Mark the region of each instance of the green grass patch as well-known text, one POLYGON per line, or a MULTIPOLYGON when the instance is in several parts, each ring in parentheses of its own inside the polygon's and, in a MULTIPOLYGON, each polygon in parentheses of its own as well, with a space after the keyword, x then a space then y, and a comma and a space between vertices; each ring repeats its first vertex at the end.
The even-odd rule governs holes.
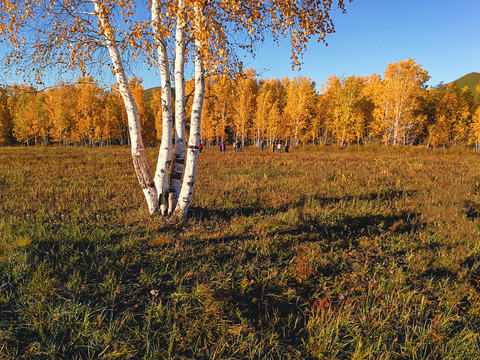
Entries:
MULTIPOLYGON (((480 157, 469 149, 437 150, 364 146, 342 149, 335 147, 308 147, 285 154, 260 153, 256 148, 247 148, 241 153, 220 153, 216 147, 204 149, 199 159, 195 193, 188 221, 150 217, 134 173, 129 149, 118 147, 98 149, 51 147, 25 148, 2 148, 0 155, 0 359, 139 359, 191 358, 198 359, 299 359, 322 358, 429 359, 480 358, 480 254, 479 199, 480 157)), ((153 164, 157 149, 147 149, 153 164)))

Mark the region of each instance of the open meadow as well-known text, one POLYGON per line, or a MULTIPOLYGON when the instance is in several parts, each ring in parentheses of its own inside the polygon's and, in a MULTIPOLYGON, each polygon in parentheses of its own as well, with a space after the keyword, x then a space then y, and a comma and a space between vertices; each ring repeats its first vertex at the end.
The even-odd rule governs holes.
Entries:
MULTIPOLYGON (((373 359, 480 359, 480 155, 469 149, 458 148, 435 150, 382 146, 306 147, 283 154, 261 153, 255 146, 240 153, 220 153, 217 147, 207 148, 200 154, 193 202, 187 221, 150 217, 133 169, 129 147, 91 147, 0 147, 0 359, 373 359)), ((148 149, 149 162, 153 165, 158 149, 148 149)))

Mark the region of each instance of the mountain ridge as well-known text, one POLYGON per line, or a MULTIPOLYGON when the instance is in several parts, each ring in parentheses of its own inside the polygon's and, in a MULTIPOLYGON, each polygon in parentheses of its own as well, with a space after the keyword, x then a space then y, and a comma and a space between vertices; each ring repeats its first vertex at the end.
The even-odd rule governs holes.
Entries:
POLYGON ((471 93, 475 95, 476 90, 476 86, 480 83, 480 73, 476 72, 471 72, 449 83, 450 84, 455 84, 456 88, 462 89, 466 86, 470 89, 471 93))

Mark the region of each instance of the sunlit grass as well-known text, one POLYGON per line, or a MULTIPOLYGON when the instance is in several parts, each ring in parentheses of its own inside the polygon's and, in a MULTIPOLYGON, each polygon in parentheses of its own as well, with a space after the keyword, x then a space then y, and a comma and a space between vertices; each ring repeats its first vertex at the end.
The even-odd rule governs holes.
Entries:
MULTIPOLYGON (((435 150, 369 146, 348 148, 322 147, 295 149, 289 154, 260 153, 256 148, 246 148, 243 153, 220 153, 216 147, 206 148, 200 156, 195 193, 188 221, 150 218, 132 167, 129 148, 108 148, 99 149, 50 147, 28 148, 2 148, 0 155, 0 359, 134 358, 218 358, 376 358, 380 359, 479 358, 480 306, 480 226, 480 157, 469 149, 435 150)), ((148 155, 153 165, 157 149, 149 149, 148 155)))

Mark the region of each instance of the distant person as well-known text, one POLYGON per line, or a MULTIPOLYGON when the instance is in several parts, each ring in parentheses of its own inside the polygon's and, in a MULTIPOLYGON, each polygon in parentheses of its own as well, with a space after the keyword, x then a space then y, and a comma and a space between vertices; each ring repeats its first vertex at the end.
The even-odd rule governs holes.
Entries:
POLYGON ((199 147, 199 152, 201 153, 203 149, 203 146, 201 141, 200 140, 199 147))
POLYGON ((280 140, 277 145, 277 149, 278 153, 281 153, 281 150, 282 146, 280 140))
POLYGON ((276 142, 274 142, 276 141, 272 142, 272 152, 275 153, 276 147, 276 142))
POLYGON ((263 154, 263 150, 264 144, 263 140, 260 140, 260 149, 263 154))
POLYGON ((288 153, 289 151, 289 146, 288 142, 286 142, 285 147, 285 153, 288 153))
POLYGON ((237 152, 237 143, 235 140, 233 143, 233 148, 234 152, 237 152))
POLYGON ((238 140, 237 146, 237 150, 238 152, 242 152, 242 143, 239 141, 238 140))

